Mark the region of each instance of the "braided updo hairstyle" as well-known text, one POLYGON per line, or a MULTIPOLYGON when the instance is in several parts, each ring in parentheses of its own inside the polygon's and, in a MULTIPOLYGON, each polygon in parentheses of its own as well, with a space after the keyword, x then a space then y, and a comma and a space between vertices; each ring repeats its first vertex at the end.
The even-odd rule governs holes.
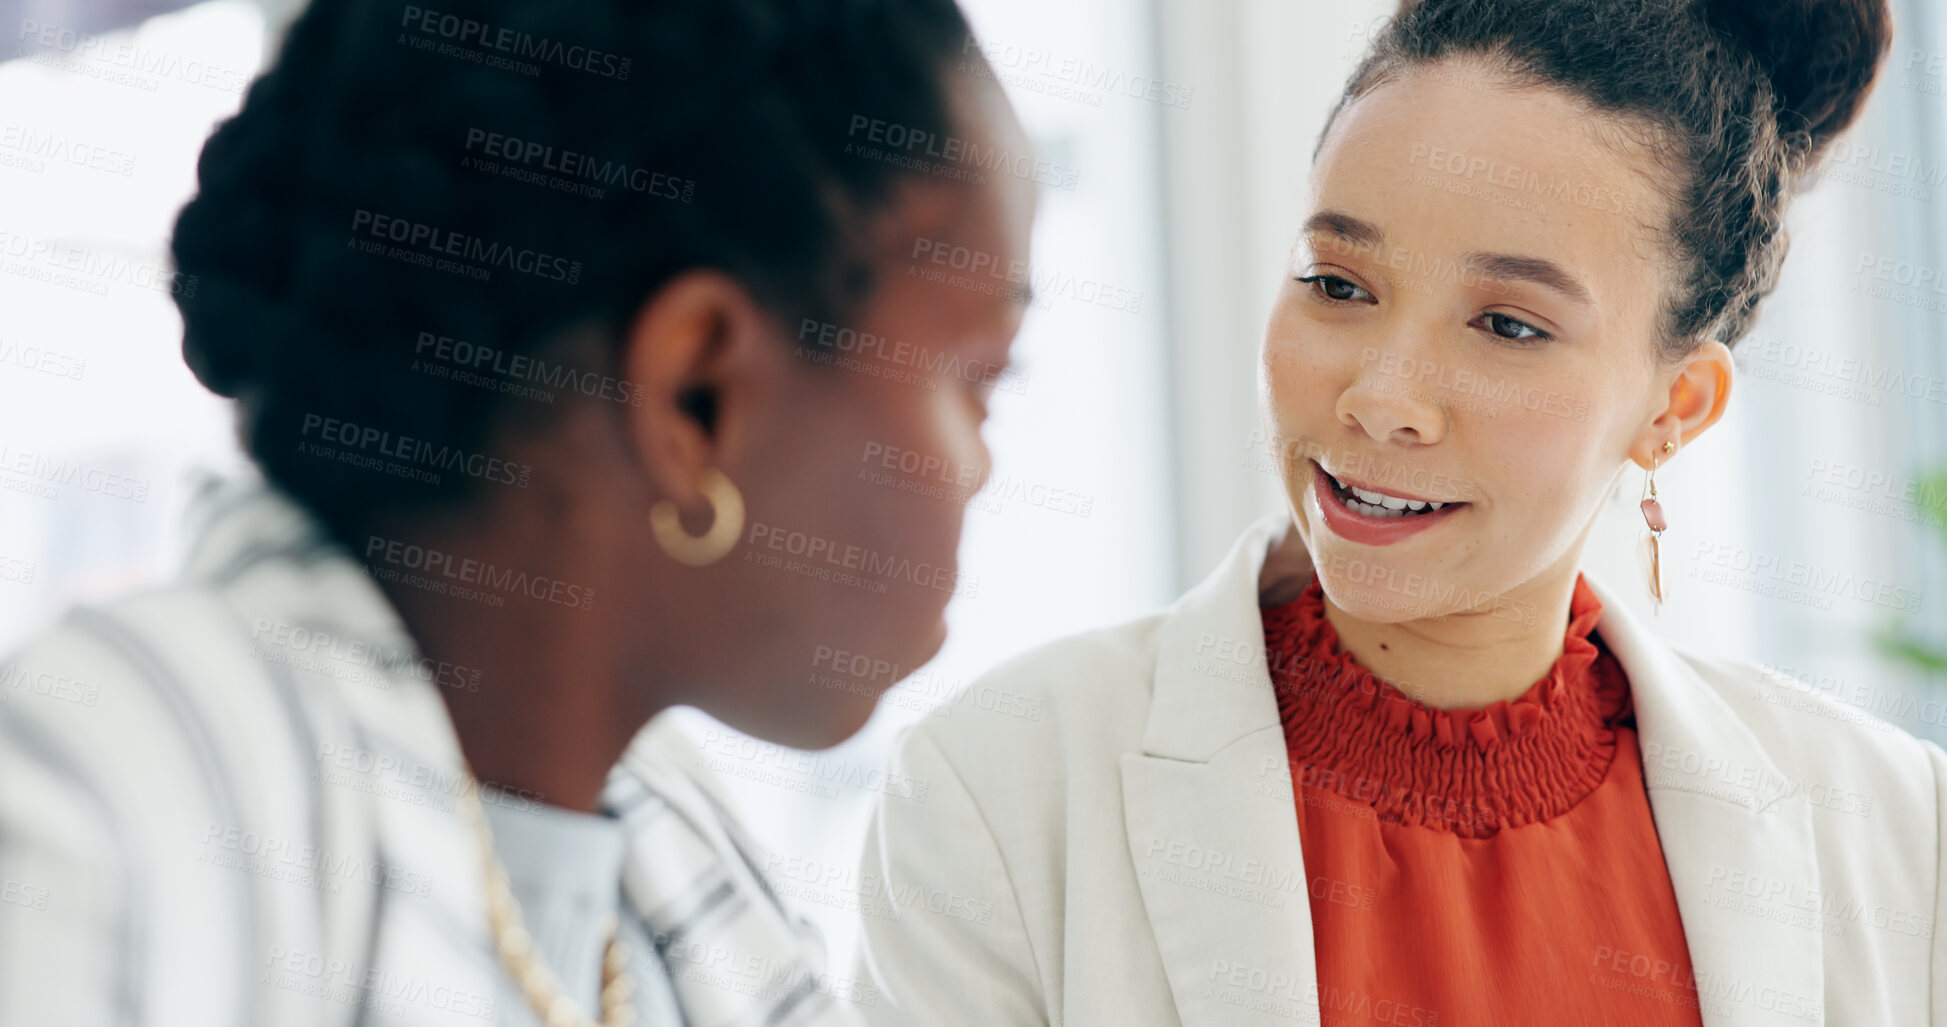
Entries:
POLYGON ((1677 283, 1664 298, 1657 349, 1665 360, 1680 360, 1707 339, 1733 345, 1750 330, 1761 301, 1774 287, 1789 244, 1783 222, 1787 204, 1829 142, 1858 116, 1891 43, 1891 26, 1885 0, 1406 0, 1353 73, 1324 131, 1347 105, 1405 72, 1455 57, 1482 58, 1518 85, 1560 88, 1602 114, 1612 115, 1648 149, 1673 216, 1659 231, 1677 283))
POLYGON ((686 269, 710 267, 735 276, 786 325, 803 316, 836 321, 871 293, 873 260, 858 240, 909 171, 852 150, 862 117, 944 137, 951 133, 946 65, 967 49, 968 26, 952 0, 594 0, 572 3, 454 0, 440 10, 389 0, 316 0, 293 25, 275 62, 206 143, 198 164, 199 192, 180 214, 171 243, 178 270, 198 286, 179 293, 185 362, 209 389, 238 400, 240 437, 268 478, 306 504, 342 539, 371 512, 456 501, 481 484, 478 474, 396 475, 317 455, 312 428, 326 417, 465 453, 479 453, 511 406, 526 413, 547 407, 413 368, 426 337, 466 341, 471 352, 532 359, 568 336, 601 338, 612 362, 629 317, 660 285, 686 269))

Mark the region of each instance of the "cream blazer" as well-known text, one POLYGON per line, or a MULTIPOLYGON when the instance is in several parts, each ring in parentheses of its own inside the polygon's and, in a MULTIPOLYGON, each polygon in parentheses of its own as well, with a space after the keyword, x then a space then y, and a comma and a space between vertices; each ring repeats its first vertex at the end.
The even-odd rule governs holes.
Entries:
MULTIPOLYGON (((1290 519, 1281 512, 1252 525, 1208 578, 1163 612, 1051 643, 1005 663, 970 685, 980 700, 907 729, 894 754, 898 772, 931 782, 927 802, 883 801, 867 836, 860 875, 893 900, 865 917, 857 976, 885 989, 868 1019, 886 1025, 1240 1025, 1366 1023, 1460 1027, 1453 1017, 1317 987, 1310 902, 1342 900, 1305 876, 1281 726, 1265 665, 1258 599, 1308 579, 1310 568, 1277 569, 1290 519)), ((1681 914, 1704 1024, 1947 1025, 1947 950, 1935 933, 1942 915, 1947 752, 1847 706, 1808 694, 1755 665, 1677 650, 1656 639, 1601 583, 1590 581, 1605 608, 1597 629, 1631 679, 1648 797, 1681 914)), ((1668 971, 1633 953, 1597 950, 1561 988, 1604 988, 1619 997, 1668 982, 1668 971)))

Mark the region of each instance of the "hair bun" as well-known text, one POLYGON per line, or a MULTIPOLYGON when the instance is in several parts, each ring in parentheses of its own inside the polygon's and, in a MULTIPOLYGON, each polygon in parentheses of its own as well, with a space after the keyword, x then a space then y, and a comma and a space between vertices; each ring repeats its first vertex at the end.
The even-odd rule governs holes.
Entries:
POLYGON ((1864 104, 1891 44, 1891 16, 1885 0, 1704 0, 1705 17, 1717 28, 1742 42, 1761 64, 1771 80, 1782 133, 1807 135, 1806 150, 1815 152, 1851 124, 1864 104))

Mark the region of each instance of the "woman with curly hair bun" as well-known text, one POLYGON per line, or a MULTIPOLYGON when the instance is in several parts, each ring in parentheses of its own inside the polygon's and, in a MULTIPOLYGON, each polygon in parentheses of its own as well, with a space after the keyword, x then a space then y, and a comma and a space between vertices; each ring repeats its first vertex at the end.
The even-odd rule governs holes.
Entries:
POLYGON ((174 228, 185 361, 206 386, 236 400, 240 437, 262 475, 208 486, 182 578, 169 587, 76 610, 7 659, 6 671, 87 681, 103 699, 94 707, 0 706, 0 882, 29 882, 40 909, 0 904, 0 1023, 15 1024, 818 1024, 851 1022, 877 995, 827 968, 817 937, 765 885, 749 842, 690 760, 638 731, 663 709, 689 704, 769 744, 824 749, 857 732, 886 688, 941 647, 948 599, 972 588, 955 566, 962 506, 860 480, 874 454, 925 454, 977 488, 989 465, 980 431, 1023 313, 1018 274, 979 290, 940 283, 915 256, 942 250, 1024 270, 1035 196, 1027 178, 972 172, 1028 153, 1022 129, 992 77, 951 73, 968 49, 968 26, 951 0, 737 0, 539 4, 481 0, 452 8, 350 0, 313 4, 199 158, 199 189, 174 228))
POLYGON ((898 748, 896 771, 937 782, 925 805, 882 802, 861 870, 898 894, 971 897, 979 914, 869 918, 861 973, 887 990, 869 1016, 884 1024, 1567 1025, 1947 1024, 1947 943, 1942 936, 1947 752, 1846 706, 1801 693, 1761 666, 1671 648, 1623 608, 1624 591, 1663 592, 1654 550, 1639 581, 1598 581, 1579 570, 1592 522, 1627 474, 1641 476, 1647 538, 1710 495, 1656 498, 1653 475, 1720 420, 1733 393, 1731 354, 1779 277, 1787 204, 1822 151, 1857 115, 1890 45, 1884 0, 1424 0, 1404 6, 1356 69, 1317 144, 1299 233, 1260 348, 1260 411, 1281 466, 1288 507, 1249 529, 1210 577, 1163 612, 1030 651, 974 683, 1038 705, 1037 721, 941 720, 913 728, 898 748))

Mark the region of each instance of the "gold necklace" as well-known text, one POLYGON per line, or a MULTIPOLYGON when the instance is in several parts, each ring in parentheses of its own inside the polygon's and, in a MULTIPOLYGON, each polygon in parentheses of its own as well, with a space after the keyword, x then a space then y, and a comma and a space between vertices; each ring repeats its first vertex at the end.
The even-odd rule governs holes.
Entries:
POLYGON ((631 999, 634 983, 627 973, 627 948, 619 939, 619 926, 616 916, 609 916, 600 997, 602 1018, 599 1024, 589 1018, 573 1000, 564 993, 558 977, 541 956, 528 933, 506 871, 495 852, 491 830, 479 795, 481 784, 468 767, 464 802, 482 851, 489 923, 501 964, 513 976, 529 1006, 546 1027, 629 1027, 636 1019, 631 999))

